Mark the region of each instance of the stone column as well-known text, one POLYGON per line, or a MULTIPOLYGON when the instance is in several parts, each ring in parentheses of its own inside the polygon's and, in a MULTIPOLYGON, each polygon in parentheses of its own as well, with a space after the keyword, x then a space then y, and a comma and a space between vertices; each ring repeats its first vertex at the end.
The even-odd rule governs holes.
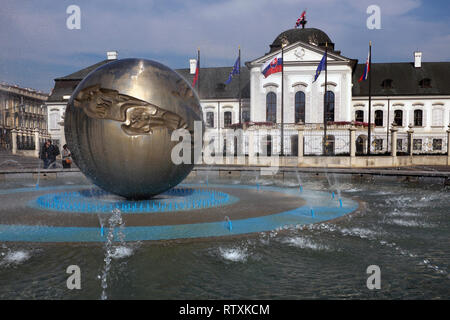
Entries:
POLYGON ((11 132, 12 148, 12 154, 17 154, 17 132, 14 128, 11 132))
POLYGON ((398 129, 394 126, 390 129, 391 133, 391 143, 392 165, 395 166, 397 165, 397 135, 398 129))
POLYGON ((34 129, 35 148, 35 149, 34 153, 35 157, 39 158, 40 144, 40 140, 39 142, 40 137, 39 135, 39 131, 38 129, 34 129))
POLYGON ((350 155, 351 157, 355 157, 356 153, 356 132, 357 128, 353 125, 349 128, 350 136, 350 155))
POLYGON ((298 159, 297 164, 299 164, 303 163, 304 149, 304 127, 302 124, 298 129, 298 159))
POLYGON ((18 129, 17 135, 19 140, 19 143, 17 147, 18 150, 23 150, 23 131, 20 129, 18 129))
POLYGON ((254 159, 255 152, 254 149, 254 132, 251 130, 249 130, 248 133, 248 138, 249 142, 248 149, 248 164, 250 165, 253 163, 254 159))
POLYGON ((355 161, 356 151, 356 132, 357 128, 353 125, 349 128, 349 142, 350 160, 350 166, 353 166, 355 161))
POLYGON ((407 130, 408 136, 408 152, 409 156, 412 156, 413 154, 413 134, 414 132, 413 127, 411 124, 408 126, 409 128, 408 132, 407 130))

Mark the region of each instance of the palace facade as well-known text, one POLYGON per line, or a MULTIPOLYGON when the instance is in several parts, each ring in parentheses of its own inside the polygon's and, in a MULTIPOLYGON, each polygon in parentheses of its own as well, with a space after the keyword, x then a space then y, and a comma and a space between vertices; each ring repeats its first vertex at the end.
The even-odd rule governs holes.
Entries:
MULTIPOLYGON (((248 62, 241 68, 240 85, 236 75, 229 85, 224 84, 233 67, 200 68, 199 85, 195 88, 200 98, 207 132, 220 135, 218 151, 236 150, 237 144, 226 137, 227 128, 244 128, 243 152, 247 155, 251 148, 257 153, 280 154, 283 144, 283 155, 296 155, 298 151, 298 131, 302 130, 303 142, 303 155, 318 155, 322 154, 345 155, 350 153, 350 129, 355 131, 356 154, 367 153, 368 133, 368 81, 359 82, 365 65, 342 54, 324 31, 313 28, 287 30, 276 37, 269 47, 269 51, 260 57, 248 62), (265 78, 261 70, 262 66, 279 54, 283 50, 284 73, 276 73, 265 78), (327 48, 327 84, 324 70, 315 82, 314 80, 316 69, 327 48), (324 140, 324 102, 327 98, 326 118, 327 122, 327 136, 324 140), (248 132, 253 132, 258 138, 250 142, 248 132)), ((413 52, 411 62, 395 63, 372 63, 371 77, 372 87, 370 151, 374 154, 390 153, 393 146, 390 142, 392 129, 397 132, 396 152, 408 154, 410 147, 415 154, 446 154, 448 147, 447 131, 450 120, 450 62, 422 62, 422 52, 413 52)), ((55 87, 46 104, 49 111, 49 131, 54 139, 64 140, 63 127, 63 117, 66 104, 76 86, 90 71, 117 58, 117 54, 108 53, 108 59, 64 77, 55 79, 55 87)), ((196 62, 191 60, 191 68, 176 69, 190 84, 193 80, 196 62)))
POLYGON ((32 89, 18 87, 17 85, 10 85, 6 83, 0 83, 0 149, 5 150, 10 150, 15 153, 18 151, 24 153, 31 151, 33 155, 35 150, 39 148, 44 139, 49 137, 47 130, 47 118, 48 120, 46 102, 49 95, 32 89))

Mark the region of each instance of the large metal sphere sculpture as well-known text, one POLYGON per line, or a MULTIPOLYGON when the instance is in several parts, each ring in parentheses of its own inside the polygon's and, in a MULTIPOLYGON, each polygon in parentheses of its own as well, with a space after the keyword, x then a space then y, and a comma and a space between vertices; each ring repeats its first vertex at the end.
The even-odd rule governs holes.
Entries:
MULTIPOLYGON (((193 168, 194 158, 190 164, 174 164, 171 158, 172 148, 180 142, 171 140, 171 135, 174 130, 185 129, 193 135, 195 121, 202 121, 202 114, 199 99, 190 86, 180 75, 171 69, 157 62, 141 59, 124 59, 108 63, 91 72, 76 88, 69 100, 65 115, 65 133, 68 146, 78 167, 94 183, 106 191, 129 198, 139 199, 152 197, 173 187, 182 181, 193 168)), ((191 145, 191 157, 195 154, 191 145)))

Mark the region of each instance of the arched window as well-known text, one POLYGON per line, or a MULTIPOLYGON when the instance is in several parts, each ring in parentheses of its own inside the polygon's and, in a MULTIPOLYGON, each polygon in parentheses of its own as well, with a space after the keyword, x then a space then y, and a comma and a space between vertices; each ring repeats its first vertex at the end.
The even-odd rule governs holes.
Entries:
POLYGON ((299 123, 300 122, 305 123, 305 93, 301 91, 298 91, 295 95, 295 123, 299 123))
POLYGON ((327 91, 326 95, 325 93, 326 115, 326 121, 329 122, 333 122, 334 120, 335 114, 335 94, 331 91, 327 91))
POLYGON ((364 111, 360 110, 357 110, 355 113, 355 121, 358 122, 363 122, 364 120, 364 111))
POLYGON ((427 78, 425 78, 419 81, 419 87, 422 88, 429 88, 433 87, 431 85, 431 79, 427 78))
POLYGON ((228 111, 224 112, 224 126, 227 127, 231 125, 232 123, 232 113, 231 111, 228 111))
POLYGON ((214 112, 209 111, 209 112, 206 113, 206 121, 207 127, 212 128, 214 127, 214 112))
POLYGON ((394 124, 397 126, 403 126, 403 111, 401 110, 395 110, 394 113, 394 124))
POLYGON ((276 113, 277 109, 276 102, 276 94, 273 92, 269 92, 266 96, 266 121, 276 123, 276 113))
POLYGON ((383 126, 383 111, 381 110, 376 110, 375 113, 375 126, 383 126))
POLYGON ((422 110, 414 110, 414 126, 422 126, 423 124, 423 114, 422 110))

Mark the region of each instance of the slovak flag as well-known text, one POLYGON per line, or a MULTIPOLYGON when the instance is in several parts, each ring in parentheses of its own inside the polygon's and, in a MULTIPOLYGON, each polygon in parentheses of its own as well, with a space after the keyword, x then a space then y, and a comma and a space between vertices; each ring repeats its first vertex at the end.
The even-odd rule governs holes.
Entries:
POLYGON ((305 20, 306 11, 303 11, 300 17, 300 18, 297 19, 295 27, 296 28, 299 26, 301 21, 305 20))
POLYGON ((280 52, 278 55, 271 60, 267 62, 262 66, 261 71, 265 78, 274 73, 282 72, 283 64, 282 54, 280 52))
POLYGON ((370 65, 369 61, 370 63, 370 50, 369 52, 366 63, 363 74, 358 81, 359 82, 367 80, 369 73, 370 65))
POLYGON ((197 62, 195 74, 193 79, 193 83, 192 86, 196 86, 195 85, 198 79, 200 66, 199 65, 199 60, 197 60, 197 62))

